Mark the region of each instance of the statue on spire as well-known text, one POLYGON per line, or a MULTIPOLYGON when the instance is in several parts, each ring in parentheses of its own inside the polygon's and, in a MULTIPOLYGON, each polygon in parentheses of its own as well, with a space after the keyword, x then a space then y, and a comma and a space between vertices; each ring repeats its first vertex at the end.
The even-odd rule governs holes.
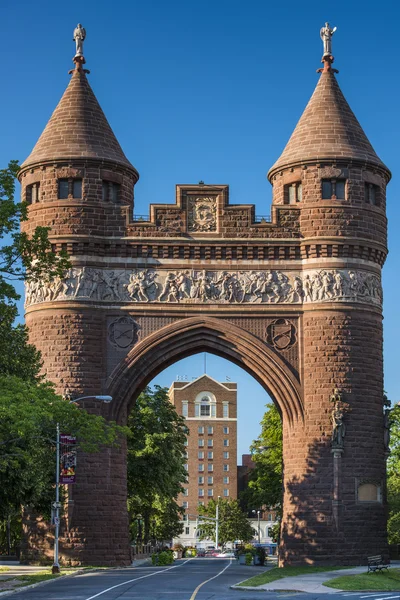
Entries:
POLYGON ((332 37, 338 27, 331 29, 328 22, 326 22, 324 27, 321 28, 320 32, 320 36, 323 42, 324 53, 323 54, 323 58, 330 56, 332 56, 332 37))
POLYGON ((85 30, 79 22, 78 24, 74 31, 73 38, 76 44, 76 53, 74 58, 83 58, 83 43, 86 37, 86 32, 85 30))

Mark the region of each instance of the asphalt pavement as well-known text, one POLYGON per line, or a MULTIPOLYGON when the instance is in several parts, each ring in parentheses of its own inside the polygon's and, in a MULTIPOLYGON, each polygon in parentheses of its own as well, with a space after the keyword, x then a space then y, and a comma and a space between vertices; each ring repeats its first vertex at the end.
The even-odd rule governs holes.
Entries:
MULTIPOLYGON (((290 580, 297 580, 297 585, 301 584, 298 578, 286 578, 275 583, 274 590, 281 586, 280 592, 260 588, 256 590, 232 589, 234 585, 265 570, 265 568, 239 565, 236 560, 197 558, 177 561, 173 566, 167 567, 142 566, 120 569, 110 569, 102 571, 92 571, 76 576, 57 579, 36 587, 13 593, 11 598, 17 600, 235 600, 259 600, 263 597, 273 600, 288 600, 298 596, 305 600, 332 600, 332 589, 311 587, 316 583, 320 584, 324 575, 326 581, 337 573, 341 575, 350 571, 319 573, 303 577, 303 588, 288 587, 281 584, 292 585, 290 580), (308 593, 299 591, 308 587, 308 593)), ((333 591, 339 600, 400 600, 400 592, 375 593, 356 593, 333 591)))

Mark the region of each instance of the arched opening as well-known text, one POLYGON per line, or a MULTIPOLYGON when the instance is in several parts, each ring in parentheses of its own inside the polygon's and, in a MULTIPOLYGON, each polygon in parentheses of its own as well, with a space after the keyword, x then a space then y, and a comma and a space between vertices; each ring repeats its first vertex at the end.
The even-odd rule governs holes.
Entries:
POLYGON ((114 397, 111 418, 123 423, 138 395, 153 378, 164 369, 179 360, 200 352, 206 352, 226 358, 242 368, 254 377, 264 388, 277 405, 284 421, 289 426, 303 420, 303 407, 300 383, 290 368, 281 357, 259 338, 243 329, 225 320, 209 317, 190 317, 166 326, 139 342, 114 371, 108 381, 108 393, 114 397))

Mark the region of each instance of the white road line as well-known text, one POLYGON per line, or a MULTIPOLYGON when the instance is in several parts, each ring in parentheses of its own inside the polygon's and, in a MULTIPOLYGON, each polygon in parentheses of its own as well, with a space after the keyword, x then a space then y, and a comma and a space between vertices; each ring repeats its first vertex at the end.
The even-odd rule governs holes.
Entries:
POLYGON ((375 600, 389 600, 396 599, 400 598, 400 595, 390 596, 383 596, 381 594, 379 598, 375 598, 375 600))
MULTIPOLYGON (((385 595, 379 592, 374 592, 376 593, 370 593, 366 595, 360 596, 358 597, 361 598, 371 598, 376 596, 380 596, 381 597, 385 595)), ((386 595, 391 593, 389 592, 386 595)), ((354 592, 353 593, 354 595, 354 592)))
POLYGON ((183 563, 168 568, 161 571, 154 572, 140 577, 135 578, 113 586, 106 589, 96 594, 85 599, 86 600, 92 600, 112 590, 127 584, 146 578, 167 572, 167 571, 178 568, 182 566, 194 558, 190 558, 183 563))
POLYGON ((221 571, 216 575, 203 582, 197 586, 192 595, 190 598, 190 600, 195 600, 197 594, 201 587, 210 581, 220 576, 225 570, 231 566, 232 562, 232 558, 231 557, 229 564, 221 571))

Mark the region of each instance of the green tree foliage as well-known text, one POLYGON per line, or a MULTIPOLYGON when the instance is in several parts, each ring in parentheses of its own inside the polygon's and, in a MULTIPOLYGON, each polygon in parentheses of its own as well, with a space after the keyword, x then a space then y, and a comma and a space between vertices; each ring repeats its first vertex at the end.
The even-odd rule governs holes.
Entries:
MULTIPOLYGON (((240 507, 238 500, 223 499, 221 498, 218 505, 219 517, 219 530, 218 535, 219 543, 223 545, 229 542, 232 543, 236 541, 247 542, 253 539, 255 532, 250 523, 245 512, 240 507)), ((215 539, 215 521, 208 521, 200 519, 199 526, 201 532, 200 539, 207 539, 205 538, 215 539)), ((216 514, 217 501, 211 499, 206 506, 199 506, 198 511, 199 515, 215 518, 216 514)))
POLYGON ((387 464, 387 484, 389 511, 388 530, 389 544, 400 544, 400 406, 395 406, 390 414, 390 448, 391 452, 387 464))
POLYGON ((25 326, 21 325, 13 326, 17 313, 16 302, 21 298, 14 286, 17 281, 41 280, 49 280, 57 275, 61 275, 70 264, 65 253, 57 255, 53 252, 48 235, 49 227, 37 227, 30 237, 20 230, 20 223, 27 219, 27 204, 15 202, 15 180, 19 169, 17 161, 11 161, 6 169, 0 170, 0 325, 0 375, 7 374, 15 375, 24 379, 33 379, 37 378, 41 365, 40 356, 34 347, 27 343, 27 332, 25 326))
POLYGON ((146 543, 152 536, 161 541, 179 535, 183 530, 181 517, 182 511, 176 501, 178 494, 183 491, 182 484, 186 479, 187 475, 184 465, 186 461, 185 457, 187 431, 184 419, 178 415, 174 407, 169 400, 166 388, 155 386, 154 390, 147 388, 138 398, 135 407, 128 418, 128 427, 132 431, 128 443, 128 507, 131 518, 131 533, 134 540, 139 534, 146 543), (139 514, 144 526, 138 529, 139 514))
POLYGON ((24 504, 43 514, 48 514, 51 502, 54 498, 54 488, 56 464, 55 444, 56 432, 56 424, 60 423, 60 430, 77 436, 79 448, 87 452, 93 452, 99 449, 100 444, 113 445, 118 443, 119 437, 128 431, 105 421, 102 417, 91 415, 74 404, 70 404, 56 394, 50 384, 24 381, 14 376, 0 376, 0 520, 16 514, 24 504))
POLYGON ((282 423, 280 415, 274 404, 267 404, 265 413, 261 423, 261 432, 259 438, 254 441, 251 447, 252 459, 255 464, 255 468, 249 473, 249 479, 248 488, 243 492, 241 500, 248 510, 250 510, 264 506, 276 509, 280 513, 282 506, 282 423))

